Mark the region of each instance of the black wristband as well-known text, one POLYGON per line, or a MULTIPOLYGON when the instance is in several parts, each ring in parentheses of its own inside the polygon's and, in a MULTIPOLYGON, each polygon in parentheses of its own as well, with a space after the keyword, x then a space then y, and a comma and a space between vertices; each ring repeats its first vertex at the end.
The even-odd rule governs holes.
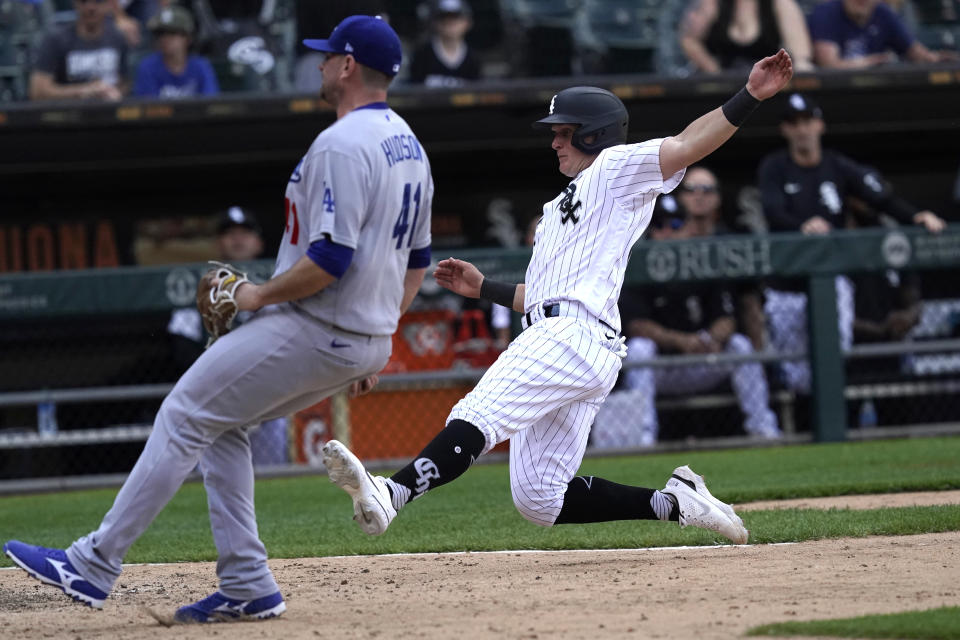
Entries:
POLYGON ((739 128, 746 119, 757 107, 761 102, 752 96, 745 87, 736 94, 721 106, 723 114, 730 123, 739 128))
POLYGON ((481 284, 480 297, 498 304, 507 308, 512 309, 516 291, 518 285, 494 281, 485 277, 481 284))

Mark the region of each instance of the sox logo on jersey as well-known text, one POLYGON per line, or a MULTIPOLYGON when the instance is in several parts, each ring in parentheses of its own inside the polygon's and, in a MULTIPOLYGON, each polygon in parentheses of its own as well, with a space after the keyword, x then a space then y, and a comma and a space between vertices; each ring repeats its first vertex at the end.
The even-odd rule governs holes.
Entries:
POLYGON ((557 208, 563 213, 560 221, 564 224, 571 220, 574 225, 579 221, 579 217, 573 213, 583 204, 579 200, 575 203, 571 202, 576 191, 576 183, 571 183, 563 192, 564 196, 557 208))

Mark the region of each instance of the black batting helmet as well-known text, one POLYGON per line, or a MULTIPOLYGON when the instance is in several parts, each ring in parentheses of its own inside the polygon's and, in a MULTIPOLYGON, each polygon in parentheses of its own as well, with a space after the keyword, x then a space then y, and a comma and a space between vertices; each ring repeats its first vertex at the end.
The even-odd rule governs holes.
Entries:
POLYGON ((548 116, 533 123, 534 128, 547 129, 556 124, 575 124, 579 126, 573 135, 571 143, 577 149, 591 155, 598 153, 606 148, 625 143, 627 138, 628 118, 627 110, 621 100, 611 92, 597 87, 578 86, 565 89, 556 94, 551 100, 548 116), (596 140, 588 145, 583 139, 591 135, 596 136, 596 140))

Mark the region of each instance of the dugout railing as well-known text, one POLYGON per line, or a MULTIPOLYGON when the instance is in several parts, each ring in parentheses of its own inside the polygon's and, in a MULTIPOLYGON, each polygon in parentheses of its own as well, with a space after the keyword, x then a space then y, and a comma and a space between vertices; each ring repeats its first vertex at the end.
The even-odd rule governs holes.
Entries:
MULTIPOLYGON (((786 359, 810 361, 812 383, 805 413, 797 415, 798 395, 772 384, 771 403, 779 413, 788 442, 821 441, 927 433, 953 433, 960 424, 951 406, 944 407, 935 420, 905 418, 883 429, 858 428, 851 406, 894 399, 953 396, 960 387, 960 371, 949 367, 938 375, 899 375, 893 379, 846 382, 845 361, 878 358, 915 358, 924 354, 956 358, 960 342, 949 334, 920 341, 857 345, 844 352, 838 346, 835 275, 891 270, 948 273, 960 263, 960 228, 952 226, 939 236, 904 228, 851 231, 815 238, 794 234, 725 236, 699 240, 637 243, 633 252, 626 282, 667 287, 684 281, 757 280, 781 275, 806 279, 809 299, 809 350, 747 355, 665 356, 627 366, 665 367, 708 362, 717 363, 752 360, 772 366, 786 359)), ((98 323, 101 318, 166 313, 191 301, 196 281, 205 264, 65 272, 0 275, 0 327, 67 319, 79 326, 98 323)), ((125 444, 137 451, 150 432, 149 419, 84 429, 75 425, 67 429, 44 428, 44 411, 71 404, 148 400, 158 404, 173 382, 56 388, 23 388, 14 368, 5 365, 0 393, 0 491, 43 488, 43 481, 27 472, 40 451, 58 450, 63 457, 73 447, 97 447, 125 444)), ((484 368, 463 368, 384 375, 374 395, 398 397, 441 388, 454 398, 478 379, 484 368)), ((497 280, 522 281, 529 250, 474 250, 457 253, 497 280)), ((704 408, 730 406, 734 398, 724 391, 657 399, 658 410, 704 408)), ((352 425, 348 402, 340 397, 326 413, 331 435, 350 440, 352 425)), ((737 437, 716 439, 700 437, 697 443, 710 446, 753 443, 737 437)), ((257 277, 267 277, 273 264, 265 261, 246 265, 257 277)), ((420 298, 425 306, 441 292, 428 279, 420 298)), ((691 447, 691 440, 662 441, 660 449, 691 447)), ((58 365, 56 352, 36 356, 53 371, 58 365)), ((310 459, 282 466, 298 469, 314 465, 310 459)), ((62 478, 49 486, 62 486, 62 478)))

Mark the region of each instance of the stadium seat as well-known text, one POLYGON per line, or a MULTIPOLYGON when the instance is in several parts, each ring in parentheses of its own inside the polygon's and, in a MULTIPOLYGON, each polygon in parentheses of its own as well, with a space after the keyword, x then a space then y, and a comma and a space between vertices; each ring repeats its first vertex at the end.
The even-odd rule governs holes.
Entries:
POLYGON ((927 47, 935 50, 942 49, 960 50, 960 0, 913 0, 911 4, 916 18, 916 37, 927 47))
POLYGON ((654 71, 655 55, 660 37, 658 30, 662 3, 655 0, 585 0, 576 20, 573 31, 576 47, 582 58, 584 65, 583 71, 589 73, 630 73, 654 71))
POLYGON ((501 0, 501 13, 504 25, 505 41, 517 43, 519 49, 517 57, 518 62, 514 68, 514 75, 525 76, 558 76, 571 74, 574 48, 571 30, 583 0, 501 0))
POLYGON ((505 19, 516 21, 524 27, 547 27, 570 28, 583 0, 502 0, 502 13, 505 19))

